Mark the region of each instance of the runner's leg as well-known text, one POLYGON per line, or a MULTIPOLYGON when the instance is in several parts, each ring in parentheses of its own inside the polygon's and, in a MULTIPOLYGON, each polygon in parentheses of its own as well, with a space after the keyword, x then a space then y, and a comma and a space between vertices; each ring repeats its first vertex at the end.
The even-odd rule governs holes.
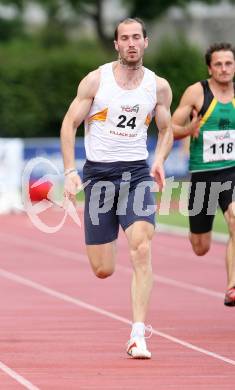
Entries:
POLYGON ((136 221, 124 231, 128 240, 130 250, 130 254, 133 267, 133 273, 131 290, 133 317, 133 322, 140 322, 144 323, 145 321, 147 310, 153 283, 153 277, 151 259, 151 242, 154 232, 154 226, 148 222, 144 221, 136 221))
POLYGON ((90 263, 93 270, 96 276, 102 279, 112 275, 115 269, 116 242, 116 240, 114 241, 109 243, 96 245, 86 245, 87 252, 90 263))

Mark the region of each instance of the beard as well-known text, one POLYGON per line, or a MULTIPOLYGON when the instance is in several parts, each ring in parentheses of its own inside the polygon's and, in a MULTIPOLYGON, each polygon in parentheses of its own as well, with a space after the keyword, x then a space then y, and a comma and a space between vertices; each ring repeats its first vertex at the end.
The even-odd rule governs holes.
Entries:
POLYGON ((225 75, 221 77, 214 77, 214 79, 218 84, 222 86, 226 86, 231 83, 233 82, 233 78, 230 77, 232 76, 226 75, 225 75))
POLYGON ((133 70, 140 68, 142 66, 143 62, 142 57, 137 60, 132 60, 134 61, 126 59, 121 56, 119 52, 119 63, 125 66, 129 69, 135 69, 133 70))

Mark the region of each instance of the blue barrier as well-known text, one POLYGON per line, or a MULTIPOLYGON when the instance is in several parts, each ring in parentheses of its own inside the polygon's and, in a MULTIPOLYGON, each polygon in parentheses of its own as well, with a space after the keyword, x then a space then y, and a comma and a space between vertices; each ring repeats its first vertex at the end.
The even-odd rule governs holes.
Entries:
MULTIPOLYGON (((62 174, 63 172, 63 165, 60 147, 60 141, 56 138, 42 138, 38 139, 24 139, 24 163, 36 157, 43 157, 48 160, 57 167, 58 171, 62 174)), ((173 148, 168 158, 165 163, 166 176, 169 177, 173 176, 176 178, 182 178, 188 175, 188 158, 183 149, 181 141, 175 141, 173 148)), ((80 174, 85 161, 85 155, 84 142, 83 138, 77 138, 76 141, 75 153, 77 168, 80 174)), ((150 166, 154 157, 154 152, 156 145, 156 138, 152 136, 148 137, 147 146, 149 153, 149 157, 148 159, 150 166)), ((35 179, 42 176, 47 173, 48 167, 39 164, 32 173, 32 177, 35 179)))

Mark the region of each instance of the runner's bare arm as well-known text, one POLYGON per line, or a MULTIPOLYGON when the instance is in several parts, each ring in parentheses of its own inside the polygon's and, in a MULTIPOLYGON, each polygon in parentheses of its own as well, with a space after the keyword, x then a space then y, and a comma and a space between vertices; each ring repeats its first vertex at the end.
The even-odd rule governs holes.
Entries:
POLYGON ((172 123, 174 135, 174 139, 181 139, 185 137, 190 136, 195 138, 199 137, 200 123, 201 118, 198 115, 203 102, 203 91, 200 83, 196 83, 186 89, 182 97, 179 105, 172 117, 172 123), (191 115, 191 120, 189 119, 191 115))
POLYGON ((77 129, 86 117, 89 111, 94 97, 98 89, 99 83, 99 70, 95 70, 87 75, 81 82, 78 87, 77 95, 71 104, 63 120, 61 131, 61 146, 65 170, 75 168, 75 140, 77 129))
POLYGON ((151 170, 151 174, 155 179, 161 190, 165 183, 165 176, 164 171, 163 164, 169 153, 172 147, 173 143, 173 134, 171 124, 171 117, 170 108, 172 100, 172 92, 168 82, 164 79, 157 77, 157 103, 155 117, 156 124, 159 131, 158 136, 158 140, 155 155, 154 161, 151 170))
POLYGON ((81 188, 81 179, 76 170, 75 155, 75 140, 77 129, 84 120, 89 112, 94 97, 98 89, 99 85, 100 74, 99 70, 95 70, 87 75, 81 82, 78 87, 77 95, 71 104, 64 118, 61 130, 61 148, 63 157, 65 173, 65 179, 64 190, 65 202, 67 198, 72 201, 76 206, 76 195, 81 188))

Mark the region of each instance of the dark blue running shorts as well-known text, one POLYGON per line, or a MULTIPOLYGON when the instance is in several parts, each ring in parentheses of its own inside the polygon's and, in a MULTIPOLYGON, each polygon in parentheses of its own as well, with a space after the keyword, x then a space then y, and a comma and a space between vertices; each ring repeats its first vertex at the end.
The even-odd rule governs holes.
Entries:
POLYGON ((235 167, 230 167, 224 169, 192 173, 191 180, 191 190, 189 196, 188 206, 189 214, 189 220, 190 230, 192 233, 199 234, 210 232, 212 230, 214 218, 218 207, 219 206, 224 214, 231 203, 235 201, 235 167), (204 185, 199 190, 196 190, 198 185, 204 185), (222 188, 221 185, 223 186, 223 190, 219 192, 222 188), (198 213, 197 210, 197 201, 198 203, 198 213))
POLYGON ((83 182, 85 186, 85 207, 84 214, 85 240, 87 245, 91 245, 108 243, 113 241, 118 237, 119 225, 125 230, 136 221, 146 221, 155 226, 156 201, 153 189, 154 184, 153 179, 149 173, 149 166, 145 160, 139 161, 103 163, 86 161, 83 170, 83 182))

